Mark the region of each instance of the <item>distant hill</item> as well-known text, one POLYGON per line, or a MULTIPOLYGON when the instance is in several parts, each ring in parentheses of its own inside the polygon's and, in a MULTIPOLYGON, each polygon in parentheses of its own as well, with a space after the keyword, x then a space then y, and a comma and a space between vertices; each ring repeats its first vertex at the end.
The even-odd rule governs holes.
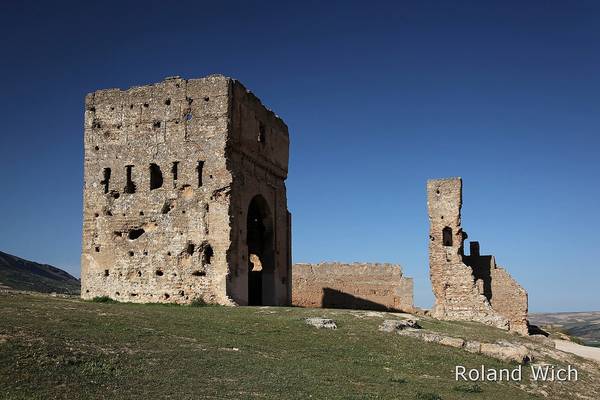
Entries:
POLYGON ((587 345, 600 347, 600 311, 598 312, 572 312, 550 313, 538 313, 530 314, 530 321, 534 324, 542 327, 547 326, 554 328, 558 328, 572 336, 579 338, 587 345))
POLYGON ((76 294, 80 294, 80 281, 76 278, 64 271, 51 265, 41 264, 23 259, 0 251, 0 289, 8 289, 30 291, 49 293, 54 292, 59 293, 76 294))

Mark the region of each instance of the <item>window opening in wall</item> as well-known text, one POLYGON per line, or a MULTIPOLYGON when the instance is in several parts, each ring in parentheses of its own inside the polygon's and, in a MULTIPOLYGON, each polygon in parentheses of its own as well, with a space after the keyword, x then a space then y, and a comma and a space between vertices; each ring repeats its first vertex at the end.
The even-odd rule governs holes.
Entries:
POLYGON ((123 192, 131 194, 136 192, 136 186, 132 179, 132 173, 133 165, 127 165, 126 168, 126 185, 123 192))
POLYGON ((128 236, 128 237, 130 240, 134 240, 138 238, 145 233, 145 230, 141 228, 137 228, 129 231, 128 236))
POLYGON ((206 265, 210 265, 212 260, 213 255, 214 255, 212 247, 210 245, 206 245, 203 250, 202 252, 201 259, 201 263, 203 266, 206 265))
POLYGON ((266 130, 265 126, 261 121, 259 124, 259 130, 257 139, 258 141, 259 142, 264 145, 266 142, 266 130))
POLYGON ((111 169, 109 168, 104 168, 103 173, 103 180, 100 182, 103 186, 104 184, 104 192, 105 194, 109 193, 109 185, 111 174, 111 169))
POLYGON ((178 177, 178 166, 179 162, 177 161, 176 161, 172 163, 171 173, 172 172, 173 181, 177 181, 178 177))
POLYGON ((150 190, 156 189, 162 187, 163 182, 163 178, 162 173, 159 166, 156 164, 152 163, 149 168, 150 170, 150 190))
POLYGON ((186 247, 186 251, 189 255, 193 255, 193 254, 195 250, 195 245, 192 243, 188 243, 186 247))
POLYGON ((196 169, 197 170, 198 180, 198 187, 202 187, 203 183, 203 173, 204 161, 198 161, 196 169))
POLYGON ((443 241, 443 245, 446 246, 451 246, 453 245, 452 234, 452 229, 449 227, 444 227, 442 231, 443 241))

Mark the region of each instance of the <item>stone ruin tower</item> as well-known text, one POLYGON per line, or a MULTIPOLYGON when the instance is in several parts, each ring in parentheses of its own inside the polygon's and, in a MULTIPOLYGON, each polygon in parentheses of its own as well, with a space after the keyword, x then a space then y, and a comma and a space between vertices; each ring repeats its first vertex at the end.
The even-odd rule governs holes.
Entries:
POLYGON ((461 226, 462 182, 460 178, 429 180, 427 184, 430 231, 429 251, 430 259, 430 276, 435 297, 435 304, 431 314, 437 319, 477 321, 500 328, 517 332, 526 335, 528 331, 528 303, 527 292, 503 269, 496 265, 494 255, 479 255, 479 242, 470 242, 470 256, 464 255, 464 241, 467 237, 461 226))
POLYGON ((100 90, 85 96, 85 140, 83 244, 81 265, 82 297, 88 299, 98 296, 107 296, 119 301, 188 303, 197 299, 220 304, 286 305, 290 302, 291 218, 287 208, 285 180, 287 176, 289 141, 287 125, 237 81, 218 74, 199 79, 168 78, 160 83, 123 90, 115 89, 100 90))

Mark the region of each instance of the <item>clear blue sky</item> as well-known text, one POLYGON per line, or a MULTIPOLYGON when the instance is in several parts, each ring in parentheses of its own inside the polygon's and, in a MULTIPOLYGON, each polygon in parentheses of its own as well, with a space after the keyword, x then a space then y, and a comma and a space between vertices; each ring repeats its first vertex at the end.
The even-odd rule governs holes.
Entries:
POLYGON ((85 93, 98 89, 151 83, 176 74, 188 78, 220 73, 239 79, 287 122, 291 133, 291 156, 288 182, 289 206, 294 218, 293 233, 294 261, 316 262, 324 260, 393 262, 402 264, 406 274, 415 278, 415 301, 422 306, 430 306, 433 299, 429 283, 427 253, 428 227, 425 186, 427 178, 461 176, 464 180, 463 229, 528 289, 532 311, 600 310, 599 213, 600 129, 600 5, 594 1, 536 1, 460 2, 307 2, 171 2, 157 1, 49 2, 45 5, 7 0, 0 5, 0 133, 0 250, 37 261, 52 263, 78 276, 82 211, 83 105, 85 93))

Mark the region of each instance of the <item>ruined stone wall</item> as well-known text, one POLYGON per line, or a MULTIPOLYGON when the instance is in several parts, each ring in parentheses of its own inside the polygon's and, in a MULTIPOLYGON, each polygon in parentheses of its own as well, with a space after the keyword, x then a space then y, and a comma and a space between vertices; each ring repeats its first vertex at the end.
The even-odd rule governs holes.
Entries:
POLYGON ((264 219, 266 232, 261 255, 257 255, 263 265, 262 276, 262 292, 260 304, 269 305, 290 304, 291 285, 289 277, 291 254, 291 220, 288 213, 285 180, 287 176, 289 149, 289 138, 287 126, 279 117, 262 105, 259 99, 238 82, 234 82, 232 89, 233 106, 232 111, 232 136, 228 147, 230 164, 234 177, 231 201, 233 220, 237 227, 232 233, 232 242, 237 244, 231 254, 230 263, 232 267, 228 290, 238 304, 249 304, 249 264, 251 252, 248 245, 248 229, 247 222, 250 204, 258 200, 264 207, 264 219))
MULTIPOLYGON (((229 78, 217 75, 199 79, 171 78, 157 84, 121 90, 117 89, 100 90, 87 96, 85 116, 84 211, 82 262, 82 297, 108 296, 121 301, 144 302, 189 302, 198 298, 222 304, 231 304, 245 297, 229 285, 239 267, 236 256, 244 255, 246 218, 243 211, 245 198, 260 193, 260 188, 272 181, 266 174, 256 174, 255 182, 246 186, 243 182, 246 171, 253 171, 254 165, 236 156, 240 147, 251 147, 251 143, 240 143, 239 130, 234 129, 240 99, 234 98, 234 87, 247 93, 241 84, 229 78)), ((278 198, 287 217, 284 180, 287 174, 287 128, 283 139, 271 143, 278 151, 263 154, 263 160, 280 165, 278 198), (274 162, 269 159, 276 154, 286 153, 274 162)), ((270 129, 273 123, 284 126, 256 99, 252 105, 253 117, 271 117, 257 123, 261 129, 270 129)), ((258 130, 244 121, 239 126, 258 142, 258 130)), ((273 252, 288 253, 287 244, 273 241, 273 252)), ((275 266, 287 270, 287 264, 275 266)))
POLYGON ((462 182, 460 178, 430 180, 427 185, 430 226, 429 248, 430 260, 430 276, 435 297, 435 304, 431 314, 436 318, 447 319, 477 321, 504 329, 509 329, 523 334, 527 334, 527 293, 503 269, 496 267, 493 256, 479 256, 477 243, 471 247, 478 252, 469 257, 464 257, 464 241, 468 235, 461 228, 462 182))
POLYGON ((506 270, 494 264, 494 266, 491 271, 492 291, 492 296, 490 300, 493 309, 509 320, 509 329, 525 335, 528 334, 528 295, 524 288, 510 276, 506 270))
POLYGON ((414 310, 413 299, 413 279, 404 277, 400 266, 391 264, 371 264, 357 263, 351 264, 329 263, 321 263, 319 264, 294 264, 292 268, 292 304, 297 306, 308 307, 339 308, 409 311, 414 310))
POLYGON ((479 242, 470 242, 470 255, 464 255, 463 260, 465 264, 472 268, 474 279, 479 292, 485 296, 494 310, 508 320, 509 328, 522 334, 527 334, 528 328, 527 313, 528 315, 528 297, 527 293, 508 273, 508 272, 496 264, 495 257, 490 255, 479 255, 479 242))

